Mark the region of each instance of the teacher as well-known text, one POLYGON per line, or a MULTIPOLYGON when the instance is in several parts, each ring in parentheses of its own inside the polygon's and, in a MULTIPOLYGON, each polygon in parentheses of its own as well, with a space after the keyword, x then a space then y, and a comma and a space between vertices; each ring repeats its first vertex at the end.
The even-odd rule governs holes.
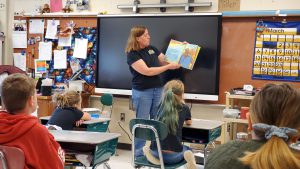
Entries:
MULTIPOLYGON (((162 83, 159 74, 168 70, 178 69, 180 65, 176 63, 169 63, 165 62, 165 55, 159 51, 156 47, 150 45, 150 36, 148 31, 145 26, 134 26, 131 30, 129 35, 125 52, 127 55, 127 62, 129 66, 130 71, 133 77, 132 80, 132 96, 133 106, 136 111, 136 118, 150 119, 154 119, 156 116, 162 92, 162 83)), ((135 141, 136 156, 143 156, 142 148, 145 144, 145 141, 139 140, 135 141)))

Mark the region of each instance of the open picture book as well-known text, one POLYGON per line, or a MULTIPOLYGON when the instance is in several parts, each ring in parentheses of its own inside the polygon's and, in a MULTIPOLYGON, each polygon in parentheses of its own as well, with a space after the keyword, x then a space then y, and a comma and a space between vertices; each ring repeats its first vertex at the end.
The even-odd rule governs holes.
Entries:
POLYGON ((192 70, 194 66, 196 60, 198 56, 199 52, 201 48, 200 46, 193 44, 186 43, 178 41, 171 39, 169 45, 165 54, 166 56, 166 61, 170 63, 177 63, 181 65, 181 67, 192 70))

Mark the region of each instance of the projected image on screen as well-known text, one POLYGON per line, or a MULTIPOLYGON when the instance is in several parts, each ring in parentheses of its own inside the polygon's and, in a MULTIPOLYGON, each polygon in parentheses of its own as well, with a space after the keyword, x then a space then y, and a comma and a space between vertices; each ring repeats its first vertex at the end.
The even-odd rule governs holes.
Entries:
POLYGON ((104 16, 98 18, 98 48, 96 88, 96 92, 108 92, 121 94, 123 90, 131 90, 131 83, 132 77, 127 64, 127 57, 124 51, 129 33, 131 28, 136 25, 143 25, 147 27, 151 37, 151 45, 157 47, 161 52, 165 53, 171 38, 180 41, 184 41, 202 46, 194 66, 193 70, 181 68, 180 69, 166 72, 161 75, 162 81, 165 82, 175 78, 183 81, 185 85, 186 98, 192 99, 209 100, 214 100, 218 99, 219 89, 220 39, 221 39, 221 15, 170 15, 132 16, 104 16), (202 97, 203 96, 214 96, 213 99, 202 97))

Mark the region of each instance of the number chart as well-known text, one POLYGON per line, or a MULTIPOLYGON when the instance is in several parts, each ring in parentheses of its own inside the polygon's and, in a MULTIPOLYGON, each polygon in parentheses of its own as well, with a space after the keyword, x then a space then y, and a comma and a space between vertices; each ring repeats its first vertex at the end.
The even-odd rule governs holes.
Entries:
POLYGON ((252 78, 255 79, 275 80, 290 81, 300 81, 299 67, 300 35, 300 22, 269 22, 261 20, 257 22, 255 46, 253 60, 253 67, 252 78))

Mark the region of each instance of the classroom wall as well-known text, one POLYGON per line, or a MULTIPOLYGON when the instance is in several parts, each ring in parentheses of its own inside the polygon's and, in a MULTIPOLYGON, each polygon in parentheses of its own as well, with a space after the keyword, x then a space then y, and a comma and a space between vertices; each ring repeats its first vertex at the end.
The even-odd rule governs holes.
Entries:
MULTIPOLYGON (((4 5, 4 7, 0 8, 0 32, 4 32, 6 37, 7 35, 7 12, 8 14, 7 5, 7 0, 0 0, 0 4, 4 5)), ((0 45, 2 45, 2 53, 0 54, 1 58, 0 59, 1 59, 0 63, 5 63, 3 62, 6 50, 5 51, 6 47, 6 43, 2 44, 0 42, 0 45)))
MULTIPOLYGON (((50 2, 50 0, 0 0, 0 1, 6 1, 8 8, 5 14, 0 13, 0 24, 1 22, 0 31, 4 31, 4 32, 8 37, 5 42, 5 51, 3 61, 4 64, 13 64, 12 55, 13 51, 11 46, 12 42, 11 38, 12 30, 11 32, 13 18, 15 13, 21 13, 22 11, 28 13, 32 13, 36 7, 37 7, 50 2)), ((240 11, 251 10, 266 10, 289 9, 300 9, 300 1, 298 0, 250 0, 240 0, 240 11)), ((90 10, 86 12, 99 12, 106 11, 110 14, 115 14, 132 13, 132 10, 121 10, 117 8, 117 5, 122 4, 129 4, 133 3, 133 0, 124 0, 120 1, 116 0, 90 0, 90 10)), ((195 12, 218 12, 218 0, 207 0, 208 2, 212 2, 212 7, 199 7, 195 8, 195 12)), ((168 9, 167 13, 182 13, 185 11, 181 8, 171 8, 173 9, 168 9)), ((145 9, 141 10, 141 13, 160 13, 159 9, 155 9, 145 9)), ((140 0, 142 4, 148 4, 159 3, 161 0, 140 0)), ((171 0, 166 2, 173 3, 183 3, 188 1, 186 0, 171 0)), ((199 2, 203 2, 203 0, 195 0, 195 3, 199 2)), ((64 5, 67 0, 62 0, 64 5)))
MULTIPOLYGON (((245 10, 267 10, 288 9, 299 9, 300 4, 300 0, 240 0, 240 10, 244 11, 245 10)), ((120 13, 127 12, 132 12, 129 10, 125 10, 125 11, 117 9, 117 5, 122 4, 129 4, 133 3, 133 0, 121 0, 123 1, 115 0, 90 0, 91 5, 90 6, 90 11, 95 12, 106 11, 110 14, 120 13)), ((22 11, 29 12, 33 11, 36 6, 41 5, 45 3, 49 3, 49 0, 9 0, 11 1, 15 1, 15 11, 22 11)), ((199 0, 195 0, 195 3, 200 2, 212 2, 212 7, 208 8, 196 8, 194 12, 199 12, 203 11, 210 12, 216 12, 218 9, 218 0, 205 0, 207 1, 199 0)), ((150 4, 159 3, 161 0, 139 0, 143 4, 150 4)), ((140 12, 147 13, 159 12, 159 9, 150 9, 143 10, 140 12)), ((166 2, 173 3, 183 3, 188 1, 186 0, 170 0, 166 2)), ((168 10, 168 12, 183 12, 182 8, 168 10)), ((67 0, 62 0, 64 5, 67 0)))

